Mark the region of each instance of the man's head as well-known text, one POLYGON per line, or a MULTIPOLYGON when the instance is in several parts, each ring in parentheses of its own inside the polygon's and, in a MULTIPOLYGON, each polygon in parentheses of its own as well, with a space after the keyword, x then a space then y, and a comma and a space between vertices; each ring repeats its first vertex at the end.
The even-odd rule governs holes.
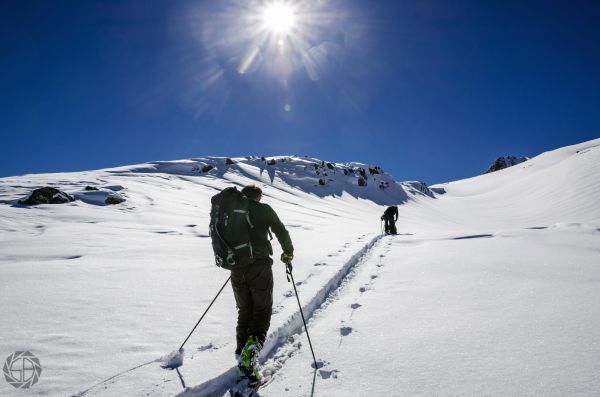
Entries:
POLYGON ((252 184, 244 187, 241 192, 249 199, 257 201, 260 201, 262 197, 262 190, 258 187, 256 185, 252 184))

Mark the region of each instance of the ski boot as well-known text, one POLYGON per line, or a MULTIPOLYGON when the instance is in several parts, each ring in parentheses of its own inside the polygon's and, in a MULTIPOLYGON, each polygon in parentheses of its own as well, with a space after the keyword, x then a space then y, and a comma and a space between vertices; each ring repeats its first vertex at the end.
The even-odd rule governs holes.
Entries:
POLYGON ((256 337, 250 336, 240 355, 238 363, 238 369, 240 373, 240 377, 248 379, 248 385, 251 386, 260 385, 262 380, 258 359, 262 346, 256 337))

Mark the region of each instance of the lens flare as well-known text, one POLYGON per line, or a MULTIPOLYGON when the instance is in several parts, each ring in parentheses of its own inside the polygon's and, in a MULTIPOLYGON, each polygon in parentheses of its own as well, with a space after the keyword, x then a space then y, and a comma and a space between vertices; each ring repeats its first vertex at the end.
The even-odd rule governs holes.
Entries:
POLYGON ((291 5, 280 2, 276 2, 267 6, 264 10, 261 18, 263 27, 269 31, 280 34, 287 34, 294 28, 296 21, 296 16, 294 8, 291 5))
MULTIPOLYGON (((230 101, 241 94, 242 89, 251 89, 264 95, 279 94, 286 98, 294 98, 296 90, 305 92, 304 87, 300 90, 300 84, 307 80, 311 81, 310 88, 316 83, 333 102, 354 112, 363 103, 372 63, 367 50, 368 25, 345 0, 223 0, 211 2, 187 2, 181 9, 179 18, 173 18, 172 24, 174 31, 182 34, 184 41, 192 37, 192 46, 181 54, 190 87, 185 99, 186 105, 195 110, 197 117, 216 114, 230 101), (201 52, 194 47, 198 43, 203 47, 201 52)), ((280 115, 290 116, 302 109, 296 101, 281 101, 279 105, 280 115)))

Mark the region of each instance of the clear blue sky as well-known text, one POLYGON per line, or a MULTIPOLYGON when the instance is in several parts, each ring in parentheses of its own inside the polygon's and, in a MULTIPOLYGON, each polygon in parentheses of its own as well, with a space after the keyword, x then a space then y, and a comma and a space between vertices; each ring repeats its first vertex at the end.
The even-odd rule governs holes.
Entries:
POLYGON ((464 178, 482 172, 497 155, 534 155, 546 150, 600 137, 600 1, 505 1, 389 0, 303 1, 294 10, 295 24, 280 43, 252 18, 261 13, 258 1, 37 1, 5 0, 0 3, 0 177, 28 173, 85 170, 157 160, 177 159, 207 155, 226 156, 289 154, 308 155, 334 161, 360 161, 379 165, 400 180, 421 180, 432 183, 464 178))

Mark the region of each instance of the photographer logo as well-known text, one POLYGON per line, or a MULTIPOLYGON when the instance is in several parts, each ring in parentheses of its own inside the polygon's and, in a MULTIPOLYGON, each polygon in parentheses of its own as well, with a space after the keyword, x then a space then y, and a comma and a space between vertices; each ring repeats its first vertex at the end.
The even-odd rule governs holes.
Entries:
POLYGON ((37 383, 41 375, 42 369, 39 359, 35 355, 28 351, 17 351, 7 357, 3 367, 3 371, 6 381, 17 389, 26 389, 37 383))

